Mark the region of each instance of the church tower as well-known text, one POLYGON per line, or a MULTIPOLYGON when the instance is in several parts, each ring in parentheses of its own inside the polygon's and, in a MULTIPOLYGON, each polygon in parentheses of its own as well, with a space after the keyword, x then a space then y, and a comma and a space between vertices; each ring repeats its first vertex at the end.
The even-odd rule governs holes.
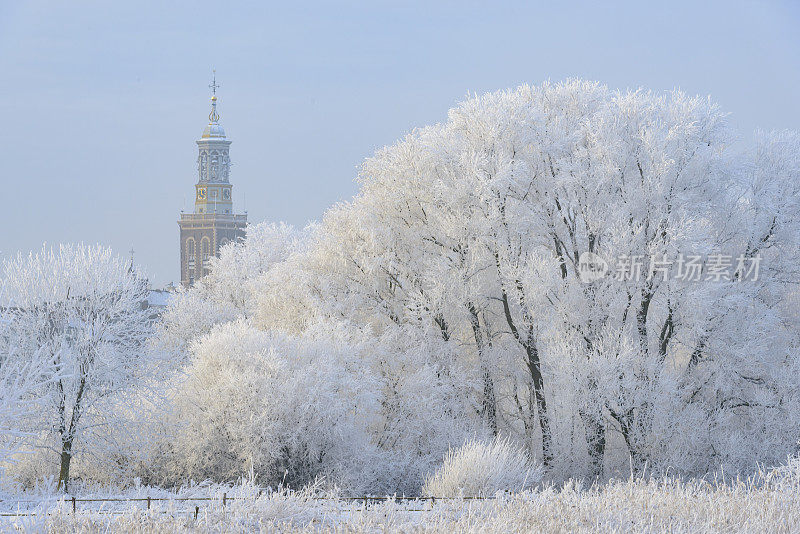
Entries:
POLYGON ((232 199, 232 185, 229 180, 230 166, 229 148, 231 144, 219 122, 216 91, 218 87, 214 78, 212 85, 211 111, 209 115, 209 123, 204 130, 201 138, 196 141, 199 153, 197 162, 198 180, 195 186, 195 200, 193 213, 181 213, 178 223, 180 230, 180 248, 181 282, 184 287, 189 287, 209 272, 209 257, 219 255, 220 248, 228 242, 244 238, 247 219, 246 214, 235 214, 232 199))

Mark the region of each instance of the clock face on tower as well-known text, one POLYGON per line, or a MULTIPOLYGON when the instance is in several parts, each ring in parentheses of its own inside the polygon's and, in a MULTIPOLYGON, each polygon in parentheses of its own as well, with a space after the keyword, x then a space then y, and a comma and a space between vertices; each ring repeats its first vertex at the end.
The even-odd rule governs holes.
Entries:
POLYGON ((207 195, 207 192, 205 187, 198 188, 197 195, 198 199, 205 199, 207 195))

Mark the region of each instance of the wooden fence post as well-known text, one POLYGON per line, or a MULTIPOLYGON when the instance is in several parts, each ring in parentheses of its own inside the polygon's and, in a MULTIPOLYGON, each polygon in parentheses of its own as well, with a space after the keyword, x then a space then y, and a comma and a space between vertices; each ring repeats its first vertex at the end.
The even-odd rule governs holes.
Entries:
POLYGON ((150 510, 151 504, 151 498, 148 494, 147 501, 147 509, 150 510))
POLYGON ((222 502, 223 508, 226 506, 227 496, 226 492, 224 492, 223 495, 223 500, 222 502))
POLYGON ((76 512, 76 498, 74 495, 72 498, 72 509, 74 515, 76 512))
POLYGON ((194 516, 195 520, 197 520, 199 511, 199 505, 196 505, 195 508, 195 512, 194 516))

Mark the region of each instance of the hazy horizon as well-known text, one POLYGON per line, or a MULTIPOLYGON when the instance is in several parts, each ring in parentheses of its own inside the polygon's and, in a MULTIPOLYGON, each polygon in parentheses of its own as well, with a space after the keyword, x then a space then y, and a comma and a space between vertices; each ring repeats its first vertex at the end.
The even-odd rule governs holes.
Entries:
POLYGON ((680 3, 657 7, 623 2, 613 9, 580 2, 569 8, 502 3, 484 7, 476 3, 260 4, 246 7, 199 1, 180 5, 30 2, 0 2, 0 114, 4 121, 0 141, 6 152, 2 183, 6 192, 0 223, 7 230, 0 242, 0 258, 40 248, 43 242, 79 241, 109 245, 124 256, 134 246, 137 262, 157 285, 178 280, 178 212, 192 209, 197 140, 208 120, 211 69, 218 71, 221 122, 231 141, 235 210, 247 209, 250 222, 281 221, 300 226, 323 215, 326 208, 355 194, 357 166, 378 148, 394 142, 415 127, 443 121, 448 109, 468 94, 573 77, 597 80, 614 88, 681 89, 691 94, 711 95, 731 116, 731 122, 745 138, 755 129, 800 128, 800 33, 800 7, 787 2, 680 3))

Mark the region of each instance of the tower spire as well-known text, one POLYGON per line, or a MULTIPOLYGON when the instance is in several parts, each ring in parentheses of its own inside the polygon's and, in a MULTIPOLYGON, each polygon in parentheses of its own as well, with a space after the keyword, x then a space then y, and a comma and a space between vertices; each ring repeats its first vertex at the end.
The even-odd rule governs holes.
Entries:
POLYGON ((216 108, 217 100, 216 93, 216 89, 220 87, 220 84, 217 84, 216 79, 216 72, 214 68, 212 71, 212 82, 209 86, 212 90, 212 97, 211 99, 212 107, 211 111, 209 115, 209 121, 212 123, 217 123, 220 117, 217 113, 216 108))
POLYGON ((216 83, 215 74, 216 72, 214 68, 212 71, 212 82, 209 86, 212 90, 212 94, 215 95, 216 93, 216 89, 221 86, 220 85, 216 83))

